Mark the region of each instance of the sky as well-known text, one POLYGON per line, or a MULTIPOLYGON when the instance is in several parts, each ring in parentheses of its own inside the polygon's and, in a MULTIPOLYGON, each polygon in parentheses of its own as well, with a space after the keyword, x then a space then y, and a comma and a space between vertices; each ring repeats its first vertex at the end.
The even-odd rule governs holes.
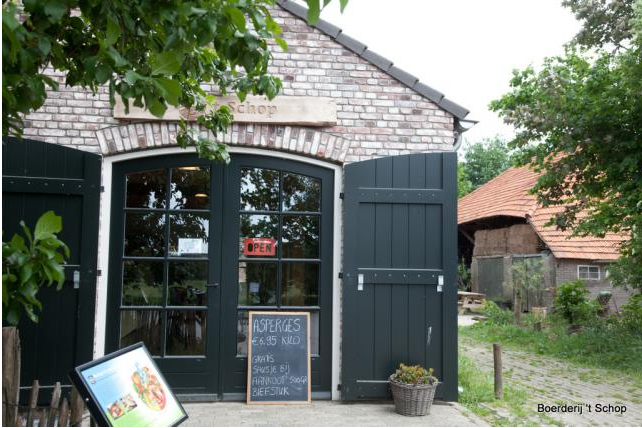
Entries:
POLYGON ((489 102, 507 92, 513 69, 540 64, 544 57, 563 53, 563 45, 576 34, 580 26, 568 9, 561 7, 561 0, 350 0, 343 14, 339 10, 339 0, 334 0, 321 12, 321 18, 342 28, 344 33, 366 44, 369 48, 393 61, 396 65, 470 110, 467 119, 479 120, 478 124, 464 134, 466 144, 499 135, 510 138, 515 132, 488 108, 489 102))

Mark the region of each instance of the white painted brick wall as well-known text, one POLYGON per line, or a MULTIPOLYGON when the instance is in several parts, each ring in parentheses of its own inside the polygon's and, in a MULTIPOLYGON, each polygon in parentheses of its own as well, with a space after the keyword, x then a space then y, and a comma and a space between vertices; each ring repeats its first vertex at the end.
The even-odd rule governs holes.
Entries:
MULTIPOLYGON (((283 79, 283 96, 308 96, 331 97, 337 102, 338 122, 336 126, 322 128, 317 130, 338 136, 351 143, 344 161, 348 162, 369 159, 373 157, 404 154, 413 152, 450 151, 454 142, 454 121, 452 115, 332 40, 285 10, 276 7, 272 14, 284 30, 284 38, 290 46, 289 52, 282 52, 278 46, 270 46, 275 56, 269 70, 283 79)), ((101 152, 96 130, 128 123, 113 119, 107 88, 102 86, 96 95, 77 87, 65 87, 63 74, 49 69, 47 73, 60 83, 59 91, 48 91, 48 99, 40 110, 27 116, 24 136, 53 143, 71 145, 84 150, 101 152)), ((153 137, 161 132, 158 124, 154 124, 153 137)))

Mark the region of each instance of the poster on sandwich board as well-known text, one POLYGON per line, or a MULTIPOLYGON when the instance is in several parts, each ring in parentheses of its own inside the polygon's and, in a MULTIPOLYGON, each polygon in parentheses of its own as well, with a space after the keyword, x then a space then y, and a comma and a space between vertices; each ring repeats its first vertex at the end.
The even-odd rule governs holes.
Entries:
POLYGON ((140 342, 75 368, 70 374, 70 379, 84 399, 93 418, 99 426, 124 427, 177 426, 189 417, 169 387, 166 381, 143 343, 140 342))

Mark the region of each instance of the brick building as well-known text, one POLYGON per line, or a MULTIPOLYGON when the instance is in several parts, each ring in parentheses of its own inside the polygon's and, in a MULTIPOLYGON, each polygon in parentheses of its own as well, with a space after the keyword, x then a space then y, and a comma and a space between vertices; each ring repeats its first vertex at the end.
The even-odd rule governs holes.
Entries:
MULTIPOLYGON (((140 340, 146 343, 175 390, 186 399, 239 399, 245 397, 248 311, 258 307, 264 310, 294 309, 311 313, 312 398, 374 398, 388 395, 386 374, 401 362, 417 362, 434 367, 443 382, 436 396, 457 399, 455 248, 456 158, 453 152, 465 127, 468 111, 323 19, 311 27, 305 20, 307 10, 292 1, 278 1, 272 12, 290 48, 286 53, 274 45, 270 71, 283 80, 283 91, 274 101, 249 97, 246 105, 222 96, 220 101, 236 108, 235 122, 221 138, 229 146, 233 161, 228 167, 207 162, 176 146, 177 120, 190 114, 170 108, 162 120, 135 109, 126 115, 110 106, 107 87, 100 87, 96 95, 76 87, 64 87, 64 75, 53 70, 45 70, 61 84, 58 91, 50 91, 42 109, 25 117, 24 138, 80 150, 59 155, 47 145, 24 149, 2 172, 16 182, 41 183, 21 177, 34 170, 20 162, 43 161, 41 177, 49 177, 59 160, 64 174, 70 174, 70 159, 87 152, 83 165, 98 164, 100 193, 97 219, 79 217, 74 227, 96 220, 98 252, 72 248, 72 259, 97 257, 98 276, 94 265, 85 271, 83 260, 72 260, 70 266, 80 266, 74 285, 86 284, 89 306, 78 319, 93 340, 89 352, 94 358, 140 340), (385 315, 393 306, 375 308, 375 292, 406 306, 385 315), (278 250, 257 254, 244 252, 249 238, 278 250), (353 300, 364 307, 347 311, 342 301, 358 290, 367 298, 353 300), (363 253, 372 258, 350 272, 347 257, 363 253), (360 340, 354 352, 364 352, 366 339, 373 352, 364 355, 344 354, 355 338, 360 340), (384 269, 391 279, 381 285, 376 269, 384 269), (389 326, 408 330, 408 334, 394 335, 389 326), (348 219, 357 217, 361 220, 348 227, 348 219), (427 321, 416 324, 409 314, 427 321), (357 241, 354 251, 343 250, 357 241), (373 183, 352 184, 357 179, 373 183), (348 243, 349 233, 358 234, 348 243)), ((22 207, 16 219, 39 210, 22 207)), ((71 181, 83 189, 82 170, 71 181)), ((63 218, 74 218, 61 201, 63 218)), ((55 186, 65 186, 58 177, 55 186)))
POLYGON ((553 288, 560 284, 580 279, 584 280, 594 299, 600 291, 612 292, 612 305, 614 309, 625 303, 629 295, 625 289, 612 287, 608 279, 608 265, 619 257, 618 248, 624 237, 610 233, 603 238, 589 237, 572 237, 570 230, 564 231, 558 230, 553 226, 545 226, 548 220, 564 208, 559 206, 545 208, 537 204, 536 196, 529 193, 539 175, 526 167, 511 168, 458 201, 458 215, 460 255, 471 261, 471 277, 473 290, 479 290, 499 299, 510 299, 512 292, 506 287, 511 264, 517 259, 537 257, 542 259, 545 273, 543 278, 546 288, 553 288))
MULTIPOLYGON (((339 163, 370 159, 376 156, 387 156, 430 151, 451 151, 461 128, 459 123, 469 112, 409 73, 394 66, 393 62, 379 55, 364 44, 351 38, 340 29, 322 20, 312 28, 301 14, 305 9, 292 2, 285 1, 274 12, 274 17, 283 30, 283 38, 288 42, 289 50, 284 52, 272 44, 274 59, 269 71, 283 80, 282 96, 326 97, 337 104, 336 125, 310 129, 297 126, 254 125, 235 124, 224 140, 230 145, 269 147, 339 163)), ((96 96, 77 87, 64 87, 64 74, 48 70, 60 83, 60 91, 49 91, 47 101, 41 110, 28 116, 24 136, 108 155, 161 146, 171 146, 176 132, 176 124, 153 121, 145 123, 115 119, 110 106, 107 87, 101 87, 96 96)))

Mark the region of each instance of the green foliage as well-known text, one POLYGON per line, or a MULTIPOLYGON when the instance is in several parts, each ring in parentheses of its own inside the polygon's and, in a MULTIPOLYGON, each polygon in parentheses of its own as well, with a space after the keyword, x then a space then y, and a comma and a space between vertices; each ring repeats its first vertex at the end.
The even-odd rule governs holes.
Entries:
POLYGON ((509 310, 500 308, 496 303, 491 300, 486 299, 484 302, 481 309, 481 313, 488 319, 484 322, 493 325, 505 325, 513 323, 513 314, 509 310))
POLYGON ((619 315, 612 317, 612 318, 620 327, 629 331, 633 334, 642 335, 642 294, 635 294, 628 299, 627 303, 621 307, 619 315))
POLYGON ((555 297, 554 308, 572 325, 579 325, 592 319, 596 313, 597 307, 589 302, 587 297, 589 293, 583 280, 576 280, 578 281, 564 283, 559 286, 555 297))
MULTIPOLYGON (((65 0, 24 0, 20 9, 15 2, 3 2, 3 135, 21 135, 23 115, 42 107, 47 96, 46 89, 57 89, 59 83, 41 72, 48 66, 65 73, 64 83, 69 86, 79 86, 96 92, 100 85, 108 85, 112 107, 116 96, 120 96, 128 109, 130 105, 144 108, 160 118, 170 105, 199 112, 198 122, 212 132, 214 140, 201 137, 183 121, 177 138, 180 147, 195 146, 201 157, 229 162, 226 146, 216 141, 217 135, 226 130, 233 118, 227 107, 214 108, 215 97, 208 94, 202 85, 211 84, 223 94, 234 91, 242 101, 249 94, 264 95, 271 99, 277 95, 283 85, 278 78, 269 74, 268 66, 272 56, 267 44, 272 39, 284 50, 288 47, 280 37, 282 30, 268 11, 274 0, 196 0, 191 2, 143 0, 134 0, 125 2, 65 0)), ((308 0, 310 22, 316 21, 320 12, 320 0, 308 0)), ((346 6, 348 0, 340 0, 341 10, 346 6)), ((331 1, 323 0, 323 7, 331 1)))
POLYGON ((460 198, 471 192, 473 188, 472 184, 468 176, 468 171, 467 173, 466 165, 459 162, 457 171, 458 189, 458 197, 460 198))
POLYGON ((568 46, 564 55, 546 59, 538 72, 532 67, 514 72, 509 93, 491 103, 491 109, 500 113, 506 122, 515 126, 518 132, 509 147, 523 149, 518 159, 520 164, 530 163, 535 170, 544 172, 533 189, 543 206, 562 205, 566 208, 548 223, 562 229, 572 229, 575 235, 601 237, 610 232, 630 237, 620 248, 622 257, 610 269, 613 284, 642 288, 642 149, 642 24, 642 0, 600 1, 566 0, 567 4, 585 24, 575 43, 568 46), (607 45, 618 49, 606 50, 607 45))
MULTIPOLYGON (((331 2, 331 0, 306 0, 308 7, 307 19, 309 23, 314 23, 318 21, 321 10, 331 2)), ((342 14, 348 3, 348 0, 339 0, 340 8, 342 14)))
POLYGON ((545 290, 543 276, 543 260, 539 257, 525 258, 521 260, 515 261, 511 267, 513 291, 523 298, 526 296, 527 292, 531 292, 535 300, 535 305, 540 307, 545 306, 544 295, 545 290))
POLYGON ((458 380, 462 390, 458 401, 477 415, 487 420, 493 426, 528 426, 551 425, 552 419, 542 414, 538 414, 533 412, 527 401, 529 394, 525 391, 516 387, 514 382, 505 382, 504 399, 496 399, 494 395, 494 386, 492 374, 481 369, 472 359, 465 356, 460 352, 458 363, 458 380), (502 409, 500 416, 489 409, 502 409), (529 419, 532 417, 539 418, 534 420, 529 419))
POLYGON ((408 366, 402 363, 392 376, 392 380, 400 383, 409 384, 428 384, 433 385, 437 383, 438 379, 433 375, 434 371, 432 368, 426 369, 419 365, 408 366))
POLYGON ((459 383, 463 390, 459 397, 459 401, 468 407, 486 402, 492 402, 494 399, 494 391, 492 377, 487 373, 482 372, 475 364, 476 363, 460 354, 459 361, 459 383))
POLYGON ((467 147, 464 156, 464 164, 459 168, 465 170, 464 174, 470 183, 470 191, 474 190, 492 179, 510 167, 511 163, 510 151, 507 147, 507 143, 499 137, 496 137, 472 144, 467 147))
MULTIPOLYGON (((634 0, 621 0, 617 1, 607 0, 563 0, 562 5, 569 8, 577 19, 584 22, 583 27, 573 40, 578 44, 585 47, 618 47, 623 48, 632 37, 632 28, 631 21, 634 15, 634 0)), ((637 0, 638 7, 641 2, 637 0)))
POLYGON ((461 327, 459 331, 461 338, 490 343, 500 342, 505 346, 532 353, 551 356, 583 365, 613 370, 613 376, 618 377, 624 373, 638 385, 642 386, 642 360, 639 356, 642 351, 642 338, 639 325, 635 326, 627 325, 620 313, 606 318, 593 317, 580 331, 570 334, 568 321, 558 313, 548 315, 543 321, 543 329, 535 329, 536 319, 531 313, 524 316, 520 326, 511 322, 503 323, 481 322, 469 327, 461 327))
POLYGON ((457 268, 458 290, 463 291, 470 291, 470 287, 471 275, 470 270, 467 266, 463 258, 459 262, 457 268))
POLYGON ((24 236, 15 233, 9 242, 2 242, 3 271, 2 280, 2 290, 3 321, 17 326, 23 310, 34 323, 38 321, 37 310, 43 309, 37 297, 38 290, 44 285, 49 286, 56 283, 59 290, 62 286, 65 278, 63 267, 65 259, 69 257, 69 248, 56 236, 62 229, 62 222, 61 217, 55 215, 53 211, 47 211, 37 221, 33 235, 28 227, 22 222, 20 223, 24 236))

